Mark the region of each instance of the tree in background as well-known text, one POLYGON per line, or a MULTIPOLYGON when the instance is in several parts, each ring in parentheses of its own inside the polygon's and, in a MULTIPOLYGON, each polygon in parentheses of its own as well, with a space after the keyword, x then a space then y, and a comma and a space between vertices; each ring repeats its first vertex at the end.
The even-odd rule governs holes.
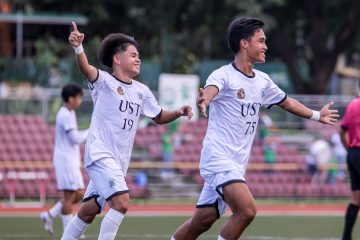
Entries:
MULTIPOLYGON (((130 1, 122 0, 89 0, 86 5, 81 1, 74 1, 69 5, 60 0, 39 1, 35 0, 15 0, 11 2, 14 11, 19 10, 26 12, 79 13, 89 17, 89 23, 83 30, 86 36, 102 37, 111 32, 121 32, 133 34, 140 43, 142 58, 161 63, 161 70, 165 72, 192 73, 194 64, 205 60, 226 59, 232 59, 227 48, 225 27, 236 17, 243 16, 250 16, 257 17, 265 21, 269 48, 267 55, 267 62, 280 58, 286 65, 295 89, 297 93, 304 93, 321 94, 325 93, 339 55, 353 50, 360 51, 360 45, 355 43, 359 35, 360 26, 357 22, 356 16, 360 16, 360 4, 355 0, 300 0, 296 1, 286 0, 226 0, 222 1, 190 0, 179 0, 175 1, 163 0, 152 1, 134 0, 130 1)), ((40 36, 39 32, 51 34, 60 41, 67 41, 69 27, 58 27, 43 26, 35 28, 26 34, 36 38, 40 36)))

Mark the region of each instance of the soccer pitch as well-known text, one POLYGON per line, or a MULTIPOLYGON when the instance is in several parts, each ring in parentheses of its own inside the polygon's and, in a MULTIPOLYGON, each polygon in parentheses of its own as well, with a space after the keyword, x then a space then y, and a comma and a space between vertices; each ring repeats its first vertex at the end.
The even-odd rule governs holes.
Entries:
MULTIPOLYGON (((343 216, 257 216, 255 220, 245 232, 241 239, 262 240, 283 240, 287 239, 296 240, 325 240, 340 239, 343 225, 343 216)), ((124 220, 119 231, 116 239, 137 240, 145 240, 149 239, 168 240, 175 229, 188 217, 184 216, 127 216, 124 220)), ((58 217, 54 223, 55 236, 51 237, 43 230, 41 220, 36 217, 0 217, 0 240, 5 239, 60 239, 60 234, 62 230, 61 220, 58 217)), ((213 240, 217 239, 218 232, 222 223, 226 220, 226 216, 218 221, 208 232, 202 235, 199 239, 206 240, 213 240)), ((86 232, 87 239, 97 239, 101 218, 99 216, 86 232)), ((353 239, 360 239, 360 225, 358 222, 354 228, 353 239)))

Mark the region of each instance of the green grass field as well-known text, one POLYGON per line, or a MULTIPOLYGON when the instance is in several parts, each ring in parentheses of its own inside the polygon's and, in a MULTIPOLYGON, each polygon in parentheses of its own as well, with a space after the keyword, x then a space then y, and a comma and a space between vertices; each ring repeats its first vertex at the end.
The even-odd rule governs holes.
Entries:
MULTIPOLYGON (((283 240, 287 239, 298 240, 323 239, 321 240, 340 239, 343 225, 343 216, 257 216, 255 220, 243 235, 242 239, 267 240, 283 240)), ((150 216, 143 217, 127 216, 124 220, 118 233, 117 239, 138 240, 148 239, 169 240, 172 233, 187 217, 181 216, 168 216, 158 217, 150 216)), ((0 239, 60 239, 60 235, 62 228, 60 219, 57 219, 54 226, 55 236, 52 238, 43 230, 41 220, 36 217, 0 217, 0 239)), ((210 231, 202 235, 201 239, 216 240, 221 224, 226 220, 225 216, 214 225, 210 231)), ((92 224, 86 233, 88 239, 97 239, 97 235, 99 228, 101 217, 98 217, 96 221, 92 224)), ((358 223, 354 230, 354 239, 360 239, 360 224, 358 223)))

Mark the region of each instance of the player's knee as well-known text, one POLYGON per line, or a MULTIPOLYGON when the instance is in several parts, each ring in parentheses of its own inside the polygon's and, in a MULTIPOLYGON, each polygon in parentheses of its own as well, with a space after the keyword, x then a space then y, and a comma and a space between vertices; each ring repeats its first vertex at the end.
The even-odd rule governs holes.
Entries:
POLYGON ((197 220, 192 219, 191 223, 190 221, 190 226, 197 229, 193 229, 201 233, 207 231, 213 224, 217 219, 217 217, 215 216, 210 216, 206 218, 204 218, 197 220))
POLYGON ((92 223, 96 216, 96 214, 92 214, 79 212, 78 215, 79 218, 83 221, 89 224, 92 223))
POLYGON ((120 212, 125 215, 128 210, 129 206, 129 195, 127 194, 123 194, 121 195, 116 196, 113 198, 108 202, 110 207, 111 208, 120 212))
POLYGON ((111 208, 120 212, 125 215, 128 210, 129 206, 129 202, 127 201, 112 201, 110 205, 111 208))
POLYGON ((128 206, 129 208, 128 204, 120 204, 122 205, 117 205, 114 207, 112 208, 118 211, 123 214, 127 214, 126 213, 128 210, 128 206))
POLYGON ((233 216, 240 222, 244 222, 248 224, 250 224, 252 222, 256 215, 257 211, 256 207, 249 207, 243 212, 239 213, 235 213, 233 216))

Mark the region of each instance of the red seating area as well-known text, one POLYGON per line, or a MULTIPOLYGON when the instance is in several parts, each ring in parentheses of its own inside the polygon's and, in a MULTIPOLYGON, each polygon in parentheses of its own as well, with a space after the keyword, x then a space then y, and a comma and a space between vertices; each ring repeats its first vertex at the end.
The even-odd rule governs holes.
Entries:
MULTIPOLYGON (((47 124, 45 120, 42 116, 32 115, 0 115, 0 173, 2 176, 2 180, 0 180, 0 197, 5 198, 9 198, 9 187, 12 180, 7 178, 7 173, 12 171, 19 172, 31 172, 46 171, 48 178, 46 181, 46 197, 60 197, 62 193, 57 190, 55 173, 52 164, 54 141, 54 126, 47 124)), ((34 198, 39 197, 39 185, 36 179, 31 180, 17 179, 15 186, 15 194, 17 198, 34 198)), ((147 189, 143 187, 137 187, 130 177, 128 183, 132 195, 138 197, 145 196, 147 189)), ((84 170, 82 170, 86 185, 89 179, 84 170)))
POLYGON ((45 121, 41 116, 23 115, 10 115, 8 116, 0 115, 0 161, 10 161, 14 162, 29 161, 51 161, 52 157, 54 138, 54 130, 52 126, 47 125, 45 121))
MULTIPOLYGON (((56 190, 56 179, 52 164, 52 159, 54 139, 54 127, 48 124, 41 116, 27 115, 0 115, 0 176, 0 197, 8 198, 10 181, 6 178, 9 171, 45 171, 48 176, 46 183, 46 197, 59 197, 60 193, 56 190)), ((311 177, 305 172, 305 156, 299 153, 298 147, 278 142, 276 150, 276 163, 283 164, 297 164, 298 168, 294 170, 275 170, 270 173, 266 172, 265 169, 251 168, 254 164, 265 164, 262 145, 255 141, 253 148, 246 178, 250 188, 255 196, 268 197, 318 197, 322 196, 337 197, 348 196, 350 191, 348 182, 342 182, 331 185, 326 184, 319 186, 310 185, 311 177)), ((176 134, 180 135, 182 140, 180 146, 173 150, 173 158, 176 163, 192 163, 197 164, 199 160, 202 144, 207 125, 207 119, 201 119, 197 121, 185 121, 180 123, 176 134)), ((150 157, 161 158, 161 136, 168 127, 164 125, 154 125, 138 130, 135 140, 135 147, 148 149, 150 157)), ((34 198, 39 196, 39 186, 36 179, 32 180, 17 179, 15 189, 16 197, 29 197, 34 198)), ((130 173, 128 183, 132 197, 141 197, 148 196, 148 189, 144 187, 138 187, 130 173)), ((202 184, 202 180, 197 169, 180 169, 179 172, 185 176, 191 178, 195 183, 202 184)), ((334 129, 320 128, 318 123, 312 125, 313 121, 309 121, 306 126, 310 131, 318 131, 324 134, 334 133, 334 129)), ((83 171, 86 184, 90 180, 84 170, 83 171)))
MULTIPOLYGON (((308 175, 306 171, 306 166, 305 155, 301 154, 297 146, 291 145, 287 145, 279 141, 276 148, 276 163, 281 164, 289 164, 297 166, 296 169, 284 170, 275 170, 269 173, 264 169, 260 170, 251 168, 251 164, 265 164, 263 153, 263 146, 255 140, 249 162, 249 168, 246 175, 246 179, 252 192, 255 196, 266 197, 319 197, 323 196, 328 197, 341 197, 350 195, 350 190, 348 182, 340 182, 333 185, 325 184, 321 186, 314 186, 311 182, 312 176, 308 175)), ((206 132, 207 123, 207 119, 201 119, 197 121, 185 121, 181 122, 176 133, 181 135, 183 139, 180 147, 174 149, 173 154, 173 160, 178 163, 195 163, 199 162, 203 139, 206 132)), ((135 142, 135 146, 148 148, 152 156, 156 156, 161 157, 161 135, 165 130, 163 126, 153 126, 138 130, 135 142), (156 151, 152 150, 156 148, 156 151)), ((306 127, 312 131, 319 131, 326 136, 330 137, 334 131, 334 127, 328 128, 313 121, 308 121, 306 127)), ((203 181, 197 169, 184 169, 180 168, 179 172, 184 175, 190 177, 195 182, 202 186, 203 181)))
POLYGON ((332 135, 333 134, 339 131, 340 127, 340 122, 337 122, 333 127, 332 125, 320 124, 317 122, 310 120, 304 120, 304 128, 314 133, 318 133, 322 138, 329 141, 332 135))

